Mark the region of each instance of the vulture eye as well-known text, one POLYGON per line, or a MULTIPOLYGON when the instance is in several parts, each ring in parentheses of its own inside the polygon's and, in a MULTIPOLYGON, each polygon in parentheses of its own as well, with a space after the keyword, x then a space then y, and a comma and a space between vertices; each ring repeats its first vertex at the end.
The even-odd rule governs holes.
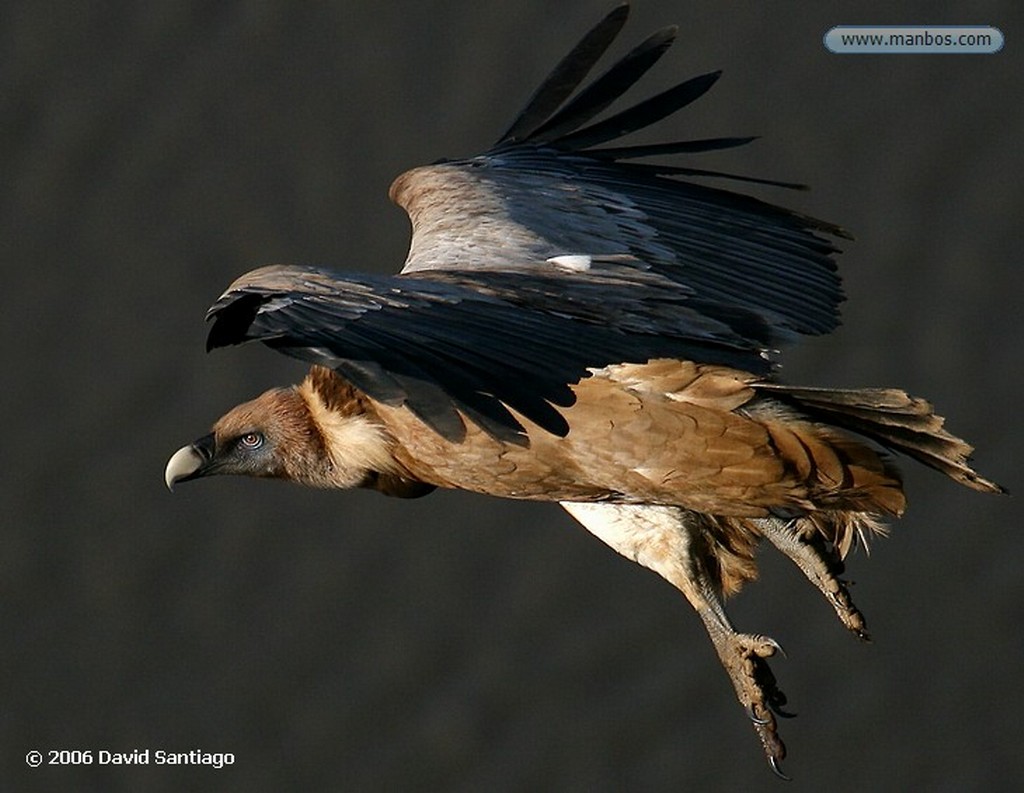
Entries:
POLYGON ((249 432, 239 437, 238 444, 241 449, 248 450, 253 450, 258 448, 264 443, 264 438, 262 434, 258 432, 249 432))

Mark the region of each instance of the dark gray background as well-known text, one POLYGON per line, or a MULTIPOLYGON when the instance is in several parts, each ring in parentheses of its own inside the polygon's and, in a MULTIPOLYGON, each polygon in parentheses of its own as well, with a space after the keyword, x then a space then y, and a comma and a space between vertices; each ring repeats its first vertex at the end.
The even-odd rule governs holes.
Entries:
MULTIPOLYGON (((0 18, 4 366, 0 664, 0 778, 13 789, 430 790, 779 790, 696 617, 669 585, 612 553, 555 507, 441 492, 416 503, 223 478, 165 491, 161 475, 166 458, 232 404, 302 376, 302 367, 259 347, 203 354, 205 308, 236 275, 265 262, 291 262, 390 272, 402 264, 408 221, 385 198, 389 181, 406 167, 481 150, 496 137, 550 66, 612 3, 526 1, 307 4, 151 1, 143 3, 12 3, 0 18), (237 756, 232 769, 25 768, 24 753, 33 748, 220 750, 237 756)), ((651 2, 638 2, 619 54, 662 24, 681 23, 681 43, 658 65, 653 88, 719 67, 726 73, 714 90, 655 137, 763 134, 756 144, 701 161, 729 170, 812 183, 812 193, 758 193, 845 225, 858 235, 841 259, 849 296, 843 329, 786 356, 785 378, 818 385, 899 385, 933 400, 955 430, 977 444, 980 470, 1018 491, 1019 420, 1024 63, 1019 54, 1024 7, 1008 1, 956 4, 651 2), (997 24, 1007 47, 995 56, 843 56, 826 53, 821 37, 835 23, 997 24)), ((876 643, 859 647, 792 567, 765 551, 762 578, 731 606, 740 628, 771 633, 790 653, 773 664, 799 718, 783 724, 794 790, 963 790, 1012 786, 1024 776, 1020 737, 1024 543, 1015 499, 978 495, 908 463, 909 515, 849 567, 876 643)))

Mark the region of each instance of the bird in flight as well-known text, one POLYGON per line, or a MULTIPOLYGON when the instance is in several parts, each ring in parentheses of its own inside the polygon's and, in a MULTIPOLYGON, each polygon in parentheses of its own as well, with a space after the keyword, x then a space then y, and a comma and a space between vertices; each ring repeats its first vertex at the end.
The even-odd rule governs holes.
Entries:
POLYGON ((201 438, 175 452, 165 468, 166 485, 218 474, 274 477, 322 488, 370 488, 395 497, 418 497, 439 487, 559 503, 593 535, 676 586, 696 610, 776 773, 786 752, 776 727, 787 703, 766 661, 781 648, 772 638, 735 630, 723 602, 756 576, 755 549, 763 540, 791 559, 856 636, 867 639, 864 621, 840 576, 847 553, 905 510, 901 477, 887 452, 903 453, 978 491, 1002 490, 969 467, 970 445, 946 431, 929 403, 892 387, 845 390, 785 385, 774 377, 773 350, 802 336, 828 333, 837 326, 842 293, 834 259, 843 229, 725 188, 722 184, 763 180, 653 160, 741 146, 752 139, 729 137, 625 146, 618 139, 668 117, 708 92, 720 73, 699 75, 618 112, 603 115, 672 45, 677 28, 658 30, 581 89, 583 81, 627 21, 627 4, 611 10, 557 65, 498 141, 481 155, 411 169, 394 180, 389 194, 413 222, 409 255, 397 276, 344 273, 309 266, 266 266, 239 277, 211 307, 208 349, 256 341, 313 365, 303 383, 273 390, 230 410, 201 438))

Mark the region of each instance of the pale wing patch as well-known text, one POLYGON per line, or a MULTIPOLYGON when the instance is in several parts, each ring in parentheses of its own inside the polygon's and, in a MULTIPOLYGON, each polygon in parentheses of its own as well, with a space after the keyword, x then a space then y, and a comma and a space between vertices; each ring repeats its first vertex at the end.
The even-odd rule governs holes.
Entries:
POLYGON ((592 259, 591 255, 581 254, 567 254, 547 258, 547 262, 555 265, 561 269, 573 272, 584 272, 591 269, 592 259))
POLYGON ((463 164, 447 163, 411 169, 396 178, 389 190, 389 197, 407 212, 413 227, 413 234, 403 273, 434 269, 498 269, 543 259, 555 251, 551 242, 510 215, 506 190, 492 180, 483 178, 478 171, 463 164))

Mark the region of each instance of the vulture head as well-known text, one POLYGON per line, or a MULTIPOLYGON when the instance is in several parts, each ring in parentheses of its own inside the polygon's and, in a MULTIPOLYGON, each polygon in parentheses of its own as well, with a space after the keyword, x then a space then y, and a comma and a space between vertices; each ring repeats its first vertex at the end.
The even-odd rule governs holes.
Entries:
POLYGON ((236 406, 217 421, 209 434, 180 449, 170 458, 165 473, 165 480, 169 488, 176 483, 213 475, 228 474, 289 479, 301 481, 324 478, 330 474, 330 463, 325 454, 323 440, 317 432, 309 410, 296 389, 271 389, 253 400, 236 406))
POLYGON ((393 455, 394 440, 377 418, 365 410, 358 400, 346 398, 341 380, 329 371, 316 366, 303 383, 294 387, 272 389, 250 401, 234 407, 214 423, 211 432, 172 454, 165 470, 165 482, 171 490, 175 484, 207 476, 226 474, 282 479, 309 486, 324 488, 369 487, 397 497, 413 497, 429 493, 434 487, 413 477, 393 455))

